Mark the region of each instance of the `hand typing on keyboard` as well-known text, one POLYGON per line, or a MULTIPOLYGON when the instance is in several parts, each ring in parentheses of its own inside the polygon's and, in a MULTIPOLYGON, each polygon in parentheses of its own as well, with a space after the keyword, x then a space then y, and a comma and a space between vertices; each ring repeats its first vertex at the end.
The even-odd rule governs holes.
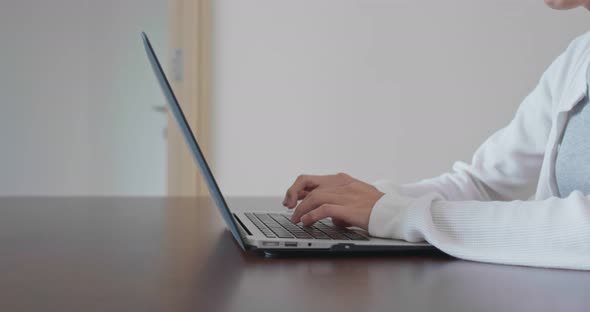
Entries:
POLYGON ((287 215, 274 213, 245 213, 246 217, 268 238, 287 238, 310 239, 337 240, 368 240, 366 237, 351 230, 343 228, 334 227, 326 221, 319 221, 313 226, 306 227, 302 225, 292 223, 287 215))
POLYGON ((291 209, 296 208, 290 220, 294 223, 302 222, 306 226, 311 225, 324 218, 331 217, 335 225, 346 227, 356 226, 367 230, 371 210, 375 204, 384 194, 371 185, 353 178, 346 174, 340 173, 339 174, 322 176, 300 175, 286 193, 283 205, 291 209))

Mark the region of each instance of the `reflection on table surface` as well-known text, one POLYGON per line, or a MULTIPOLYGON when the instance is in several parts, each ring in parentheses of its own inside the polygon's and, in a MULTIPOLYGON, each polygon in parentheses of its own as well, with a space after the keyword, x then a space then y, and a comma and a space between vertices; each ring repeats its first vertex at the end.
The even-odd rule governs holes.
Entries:
MULTIPOLYGON (((536 311, 588 311, 590 307, 586 294, 590 281, 590 273, 583 272, 485 264, 459 260, 439 254, 394 253, 356 256, 309 256, 268 258, 255 253, 244 253, 233 240, 216 210, 204 199, 172 198, 0 198, 0 289, 4 298, 0 304, 1 311, 64 310, 86 310, 91 306, 97 310, 126 311, 356 311, 398 310, 411 311, 498 311, 513 310, 536 311)), ((233 198, 229 205, 244 207, 276 205, 280 199, 264 198, 233 198)))

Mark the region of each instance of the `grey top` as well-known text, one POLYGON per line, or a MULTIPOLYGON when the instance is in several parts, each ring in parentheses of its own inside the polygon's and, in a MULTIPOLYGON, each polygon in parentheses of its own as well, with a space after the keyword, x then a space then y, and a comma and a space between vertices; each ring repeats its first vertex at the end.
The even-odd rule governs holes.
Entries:
POLYGON ((568 120, 557 155, 555 167, 555 175, 559 193, 561 197, 566 197, 573 191, 578 190, 585 194, 590 194, 590 111, 589 98, 588 95, 574 107, 570 113, 568 120))

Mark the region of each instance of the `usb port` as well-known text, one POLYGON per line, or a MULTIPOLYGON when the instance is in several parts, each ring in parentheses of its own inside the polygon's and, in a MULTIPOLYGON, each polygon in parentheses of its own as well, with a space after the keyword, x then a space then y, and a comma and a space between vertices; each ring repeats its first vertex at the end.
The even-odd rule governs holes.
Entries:
POLYGON ((297 242, 285 242, 285 247, 297 247, 297 242))

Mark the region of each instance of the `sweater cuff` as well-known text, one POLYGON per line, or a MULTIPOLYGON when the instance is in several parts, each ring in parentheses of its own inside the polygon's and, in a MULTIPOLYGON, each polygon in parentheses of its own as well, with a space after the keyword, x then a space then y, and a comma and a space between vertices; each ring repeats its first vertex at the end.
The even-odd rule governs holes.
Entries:
POLYGON ((399 239, 404 239, 405 227, 407 223, 407 215, 413 200, 412 198, 401 196, 396 192, 389 190, 380 188, 377 184, 374 185, 377 189, 385 194, 377 201, 372 209, 369 220, 368 231, 370 235, 377 237, 399 239))

